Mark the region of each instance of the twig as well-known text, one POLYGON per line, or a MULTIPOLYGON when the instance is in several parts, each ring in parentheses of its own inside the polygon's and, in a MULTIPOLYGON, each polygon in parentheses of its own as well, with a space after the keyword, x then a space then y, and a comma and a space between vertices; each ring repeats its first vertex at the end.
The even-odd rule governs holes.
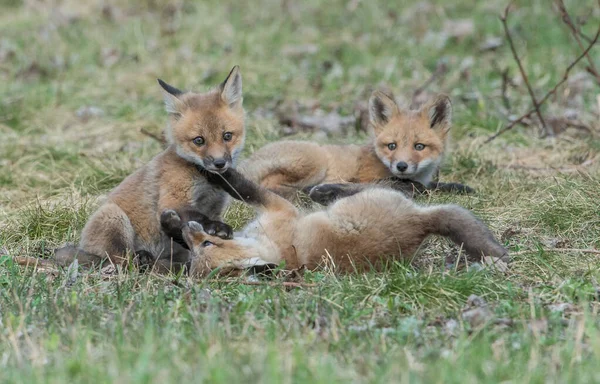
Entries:
POLYGON ((416 100, 418 96, 419 96, 435 81, 446 74, 448 70, 448 67, 445 61, 440 61, 437 65, 435 70, 432 74, 420 87, 416 88, 412 95, 411 104, 411 108, 416 108, 416 100))
POLYGON ((283 282, 257 281, 247 281, 236 279, 212 279, 207 281, 210 283, 235 283, 243 285, 261 286, 282 287, 291 287, 296 288, 300 287, 304 288, 311 287, 315 287, 318 285, 314 283, 283 282))
POLYGON ((542 125, 543 130, 547 133, 547 128, 544 119, 540 110, 540 105, 531 86, 527 75, 524 69, 520 59, 517 53, 507 22, 510 7, 512 4, 512 2, 507 5, 504 12, 504 15, 500 17, 508 42, 514 58, 517 63, 523 79, 526 85, 534 106, 535 107, 535 111, 542 125))
POLYGON ((512 83, 509 77, 509 69, 507 68, 501 72, 502 79, 502 88, 501 86, 502 97, 503 103, 506 109, 506 110, 510 112, 511 107, 509 99, 507 95, 508 86, 512 83))
POLYGON ((167 143, 164 137, 160 136, 148 131, 144 128, 140 128, 140 133, 149 137, 157 141, 163 145, 164 145, 167 143))
MULTIPOLYGON (((577 64, 583 59, 594 46, 598 40, 600 36, 600 25, 594 37, 586 49, 566 68, 562 78, 551 90, 547 92, 545 96, 540 100, 538 105, 542 105, 547 101, 549 97, 555 94, 557 90, 563 83, 567 81, 570 72, 574 67, 577 64)), ((502 134, 510 130, 519 123, 523 120, 529 117, 536 112, 535 107, 518 118, 514 120, 508 125, 497 132, 485 140, 483 144, 489 143, 502 134)))
MULTIPOLYGON (((600 250, 594 249, 587 249, 565 248, 545 248, 540 251, 549 252, 562 252, 566 253, 571 252, 575 253, 575 252, 595 254, 600 254, 600 250)), ((539 252, 541 249, 536 249, 534 250, 529 250, 514 252, 510 252, 509 255, 511 256, 527 254, 539 252)))
MULTIPOLYGON (((580 37, 581 33, 575 25, 572 19, 567 10, 563 0, 556 0, 557 5, 563 21, 569 28, 573 36, 582 50, 586 50, 585 49, 580 37)), ((593 75, 596 79, 596 80, 600 85, 600 74, 596 68, 594 63, 589 54, 585 54, 589 65, 587 68, 588 72, 593 75)))

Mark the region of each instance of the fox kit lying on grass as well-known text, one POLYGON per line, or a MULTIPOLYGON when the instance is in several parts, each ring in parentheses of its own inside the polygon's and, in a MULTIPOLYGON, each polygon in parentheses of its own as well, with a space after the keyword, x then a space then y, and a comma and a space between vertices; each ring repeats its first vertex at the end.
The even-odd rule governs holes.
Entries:
POLYGON ((254 206, 259 213, 258 218, 230 241, 208 234, 200 223, 186 222, 173 210, 166 210, 161 216, 161 224, 167 233, 182 231, 184 239, 194 254, 190 271, 193 275, 202 276, 219 267, 240 269, 257 265, 285 262, 286 268, 296 268, 302 265, 312 269, 317 268, 326 257, 341 272, 380 266, 386 256, 406 259, 413 255, 427 236, 434 234, 448 237, 473 257, 480 258, 484 255, 506 259, 508 253, 494 238, 488 228, 466 209, 453 205, 419 206, 400 192, 385 188, 374 186, 352 196, 338 200, 326 210, 307 214, 300 213, 291 203, 280 196, 249 181, 232 168, 220 175, 210 175, 209 179, 219 185, 234 197, 254 206))
POLYGON ((392 187, 403 190, 412 190, 414 183, 419 191, 425 188, 471 192, 471 188, 460 184, 450 184, 431 182, 438 172, 448 141, 448 135, 451 125, 452 107, 448 96, 439 96, 428 103, 418 111, 400 109, 392 97, 375 90, 369 101, 369 118, 375 137, 374 142, 364 145, 320 145, 312 142, 290 141, 281 141, 264 146, 240 164, 239 170, 251 180, 287 198, 293 196, 296 191, 310 188, 318 184, 327 183, 371 183, 390 178, 396 179, 392 187))
POLYGON ((227 78, 219 87, 204 94, 180 91, 158 79, 164 91, 166 109, 170 116, 166 133, 168 147, 144 166, 128 177, 108 195, 107 201, 92 215, 83 230, 79 247, 68 246, 57 250, 55 256, 58 264, 66 264, 77 258, 80 264, 97 264, 108 257, 113 263, 120 264, 127 260, 127 254, 149 257, 161 268, 179 267, 189 260, 189 250, 174 242, 160 230, 160 213, 166 209, 178 209, 186 220, 197 220, 212 234, 231 238, 231 227, 219 221, 229 196, 218 187, 207 182, 206 175, 210 173, 222 173, 234 165, 244 143, 244 112, 242 106, 242 77, 236 65, 227 78))

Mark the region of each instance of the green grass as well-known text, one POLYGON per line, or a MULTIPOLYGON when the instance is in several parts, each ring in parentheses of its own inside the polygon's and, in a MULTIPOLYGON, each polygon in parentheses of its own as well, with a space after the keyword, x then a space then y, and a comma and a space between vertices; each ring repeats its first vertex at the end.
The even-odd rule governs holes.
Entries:
MULTIPOLYGON (((483 140, 505 124, 507 115, 517 115, 530 107, 529 97, 507 46, 481 53, 478 47, 489 38, 504 36, 498 17, 506 1, 359 1, 251 2, 217 1, 129 0, 122 2, 30 2, 0 1, 0 381, 7 382, 429 382, 597 382, 600 353, 598 314, 599 255, 584 250, 600 248, 600 183, 597 86, 590 78, 567 82, 542 110, 546 117, 559 116, 571 108, 594 133, 569 130, 555 138, 540 140, 536 126, 518 127, 485 146, 483 140), (317 286, 301 288, 247 285, 222 279, 194 282, 182 277, 165 277, 128 272, 48 270, 18 267, 13 256, 47 256, 57 245, 78 240, 79 232, 103 196, 161 150, 158 143, 140 133, 141 128, 158 134, 166 122, 157 77, 184 89, 204 90, 220 82, 234 64, 241 65, 248 133, 245 155, 282 136, 275 106, 295 103, 350 115, 375 87, 388 86, 405 102, 428 79, 442 59, 450 70, 426 91, 450 94, 454 110, 453 145, 442 171, 442 180, 465 182, 479 191, 473 196, 435 195, 418 198, 421 203, 457 203, 475 211, 510 250, 514 258, 506 272, 471 265, 464 269, 446 268, 446 256, 459 254, 448 242, 433 238, 413 262, 392 264, 382 272, 339 276, 327 271, 306 272, 304 280, 317 286), (470 294, 485 298, 490 320, 480 327, 463 317, 470 294), (453 38, 445 23, 459 18, 473 21, 474 32, 453 38), (512 108, 506 111, 502 101, 501 74, 506 67, 516 84, 506 91, 512 108), (83 120, 76 112, 89 106, 101 109, 103 113, 83 120), (309 53, 289 54, 303 45, 315 50, 309 53), (563 311, 552 311, 554 304, 569 304, 563 311)), ((547 0, 517 1, 508 21, 517 47, 538 97, 557 81, 580 50, 547 0)), ((565 1, 574 18, 589 18, 582 31, 593 36, 600 11, 594 0, 565 1)), ((235 203, 226 214, 226 221, 240 229, 252 216, 252 210, 235 203)), ((351 133, 326 139, 333 143, 363 142, 367 136, 351 133)), ((575 78, 585 72, 583 63, 571 73, 575 78)), ((589 55, 600 66, 598 48, 589 55)), ((295 137, 311 139, 311 133, 299 133, 295 137)))

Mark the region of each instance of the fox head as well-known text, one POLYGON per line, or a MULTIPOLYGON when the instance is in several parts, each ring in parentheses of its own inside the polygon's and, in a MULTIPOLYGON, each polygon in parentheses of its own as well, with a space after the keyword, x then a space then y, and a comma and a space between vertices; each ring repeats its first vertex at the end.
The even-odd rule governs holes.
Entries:
POLYGON ((431 100, 417 111, 400 109, 392 97, 380 91, 375 91, 369 101, 369 118, 375 134, 375 151, 378 157, 396 177, 420 182, 427 185, 439 168, 448 139, 448 135, 451 125, 452 108, 450 100, 446 95, 440 95, 431 100))
POLYGON ((269 263, 257 257, 245 257, 248 253, 248 246, 244 244, 243 239, 225 240, 219 237, 210 235, 204 231, 202 225, 194 221, 189 221, 183 225, 182 232, 184 240, 192 252, 193 256, 190 271, 190 275, 197 277, 201 277, 208 274, 213 270, 219 268, 223 272, 234 274, 253 267, 273 265, 269 263))
POLYGON ((242 78, 238 66, 235 66, 222 84, 215 89, 203 94, 182 91, 158 79, 159 83, 163 89, 166 109, 170 120, 166 136, 169 144, 174 145, 179 156, 214 173, 222 173, 235 163, 243 147, 245 137, 244 120, 244 112, 242 106, 242 78))

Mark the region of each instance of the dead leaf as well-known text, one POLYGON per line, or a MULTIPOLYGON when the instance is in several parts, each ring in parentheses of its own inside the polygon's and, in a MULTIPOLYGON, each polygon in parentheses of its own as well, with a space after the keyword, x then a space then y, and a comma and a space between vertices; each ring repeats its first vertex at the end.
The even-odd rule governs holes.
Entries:
POLYGON ((553 303, 555 304, 550 304, 546 307, 551 311, 553 312, 568 313, 574 311, 576 307, 573 304, 569 303, 553 303))
POLYGON ((492 313, 489 309, 484 299, 474 294, 469 296, 465 309, 463 310, 462 317, 463 320, 470 324, 471 328, 478 328, 484 325, 490 321, 493 317, 492 313))
POLYGON ((488 38, 479 46, 479 50, 483 52, 488 51, 493 51, 502 46, 503 44, 503 39, 499 37, 493 36, 488 38))
POLYGON ((75 284, 77 280, 79 272, 79 264, 77 259, 76 259, 68 266, 66 274, 66 278, 63 286, 65 286, 69 287, 75 284))
POLYGON ((104 112, 101 108, 93 106, 82 106, 84 107, 81 107, 76 111, 76 115, 82 122, 86 122, 93 118, 104 116, 104 112))
POLYGON ((546 333, 548 330, 548 323, 547 319, 543 318, 541 319, 535 319, 529 322, 528 326, 529 330, 535 334, 539 334, 546 333))
POLYGON ((286 56, 291 57, 300 57, 309 55, 313 55, 319 52, 318 46, 315 44, 305 44, 301 45, 287 45, 282 48, 281 53, 286 56))
POLYGON ((507 272, 509 268, 507 263, 506 261, 499 258, 489 256, 485 256, 482 261, 483 264, 488 267, 495 270, 500 272, 505 273, 507 272))
POLYGON ((543 244, 545 248, 551 248, 549 249, 558 248, 563 248, 567 247, 569 243, 569 239, 563 239, 555 237, 545 237, 541 239, 541 243, 543 244))
POLYGON ((474 22, 470 19, 459 19, 455 20, 447 20, 444 22, 442 30, 449 38, 453 38, 458 40, 462 40, 467 37, 473 35, 475 31, 475 27, 474 22))
POLYGON ((102 65, 105 67, 109 68, 113 66, 120 60, 121 56, 120 52, 117 49, 113 48, 103 48, 101 52, 102 65))

